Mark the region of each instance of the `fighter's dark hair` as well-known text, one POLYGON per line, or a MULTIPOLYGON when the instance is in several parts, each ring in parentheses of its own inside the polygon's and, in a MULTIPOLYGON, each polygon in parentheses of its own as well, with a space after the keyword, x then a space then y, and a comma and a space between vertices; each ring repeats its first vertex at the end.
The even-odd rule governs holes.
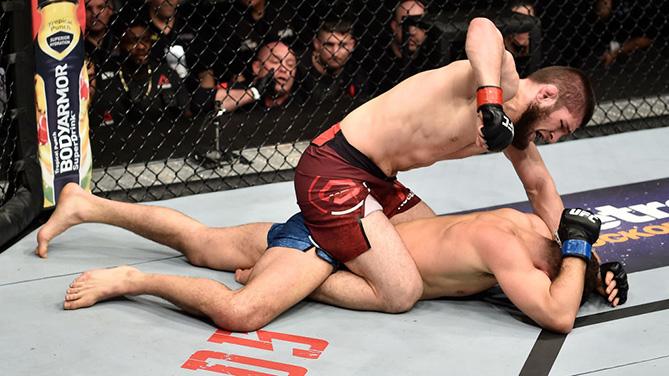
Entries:
POLYGON ((545 84, 552 84, 557 87, 559 91, 555 109, 566 107, 572 114, 582 114, 582 120, 578 127, 582 127, 589 122, 593 115, 596 99, 590 80, 583 71, 572 67, 560 66, 553 66, 540 69, 527 76, 533 82, 545 84))

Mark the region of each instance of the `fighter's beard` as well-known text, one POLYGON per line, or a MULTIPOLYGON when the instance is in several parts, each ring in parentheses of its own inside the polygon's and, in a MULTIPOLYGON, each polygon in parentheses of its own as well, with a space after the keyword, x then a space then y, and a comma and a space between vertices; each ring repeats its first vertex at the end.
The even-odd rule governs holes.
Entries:
POLYGON ((529 105, 527 109, 514 124, 514 137, 512 143, 513 146, 521 150, 525 149, 530 145, 528 144, 536 139, 531 135, 535 132, 536 123, 537 124, 542 120, 548 117, 550 111, 549 109, 545 110, 540 109, 535 103, 529 105))

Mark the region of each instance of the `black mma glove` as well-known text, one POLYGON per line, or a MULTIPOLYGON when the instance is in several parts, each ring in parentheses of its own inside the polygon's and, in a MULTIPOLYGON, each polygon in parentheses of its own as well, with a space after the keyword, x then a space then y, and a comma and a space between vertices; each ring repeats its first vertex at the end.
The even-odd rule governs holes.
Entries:
POLYGON ((614 276, 612 280, 615 280, 616 284, 615 288, 618 289, 617 297, 619 298, 619 304, 624 304, 626 301, 629 288, 627 276, 622 264, 619 262, 608 262, 600 265, 600 271, 603 287, 605 290, 607 286, 606 283, 606 275, 608 271, 612 272, 614 276))
POLYGON ((574 208, 572 209, 564 209, 562 215, 558 231, 558 239, 561 244, 562 253, 562 257, 578 257, 584 259, 587 263, 591 257, 591 246, 598 240, 601 224, 601 220, 587 210, 574 208))
POLYGON ((477 89, 477 111, 481 113, 483 121, 483 126, 482 133, 489 150, 495 152, 501 151, 511 144, 514 134, 514 127, 512 121, 504 112, 502 104, 503 98, 502 88, 495 86, 482 86, 477 89))
POLYGON ((249 89, 252 93, 254 100, 259 100, 264 97, 273 95, 275 86, 274 75, 274 69, 271 69, 265 76, 257 78, 249 89))

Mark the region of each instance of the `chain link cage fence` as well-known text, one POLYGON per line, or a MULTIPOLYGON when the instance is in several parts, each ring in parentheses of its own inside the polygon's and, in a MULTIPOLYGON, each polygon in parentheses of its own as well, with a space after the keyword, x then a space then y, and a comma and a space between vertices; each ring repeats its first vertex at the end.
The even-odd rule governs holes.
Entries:
POLYGON ((30 16, 28 4, 23 2, 3 2, 0 11, 0 252, 10 239, 28 228, 30 224, 39 214, 41 207, 41 191, 39 167, 36 157, 36 134, 34 106, 31 55, 30 24, 26 22, 30 16))
MULTIPOLYGON (((15 126, 16 124, 10 121, 8 99, 12 96, 13 88, 12 81, 7 81, 7 65, 3 58, 3 62, 0 66, 0 205, 5 204, 8 198, 12 196, 12 190, 16 185, 16 176, 12 172, 14 169, 16 149, 17 148, 16 141, 17 139, 15 126)), ((0 53, 3 57, 7 55, 9 51, 9 33, 3 33, 0 36, 0 53)), ((4 11, 0 15, 0 30, 4 31, 9 30, 9 17, 4 11)))
MULTIPOLYGON (((502 32, 507 49, 514 55, 521 78, 547 65, 566 65, 583 69, 592 80, 599 101, 591 123, 568 138, 582 138, 668 125, 669 81, 666 3, 616 0, 457 1, 374 1, 350 0, 332 1, 232 0, 86 0, 86 52, 92 100, 89 111, 93 166, 93 193, 125 201, 146 201, 292 179, 292 171, 309 140, 364 102, 411 75, 464 57, 464 41, 468 22, 477 15, 491 18, 502 32)), ((3 79, 0 139, 0 204, 6 203, 16 185, 16 123, 9 120, 13 83, 3 79)), ((2 30, 10 30, 7 13, 1 13, 2 30)), ((6 32, 0 38, 4 58, 8 45, 6 32)))

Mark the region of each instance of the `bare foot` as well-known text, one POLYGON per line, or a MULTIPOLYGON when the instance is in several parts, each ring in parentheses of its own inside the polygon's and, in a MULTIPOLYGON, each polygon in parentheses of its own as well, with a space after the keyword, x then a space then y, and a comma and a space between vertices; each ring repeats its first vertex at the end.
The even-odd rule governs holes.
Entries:
POLYGON ((239 283, 245 285, 247 284, 251 275, 253 271, 253 267, 248 269, 237 269, 235 272, 235 280, 239 283))
POLYGON ((68 310, 89 307, 100 301, 120 296, 132 294, 132 279, 141 275, 141 272, 135 268, 127 266, 115 267, 117 268, 92 270, 83 273, 73 281, 67 291, 63 307, 68 310))
POLYGON ((74 183, 69 183, 61 191, 55 211, 45 225, 42 226, 37 235, 38 245, 36 249, 36 254, 42 258, 46 258, 49 241, 69 228, 80 223, 84 222, 84 213, 89 205, 89 199, 93 196, 74 183))

